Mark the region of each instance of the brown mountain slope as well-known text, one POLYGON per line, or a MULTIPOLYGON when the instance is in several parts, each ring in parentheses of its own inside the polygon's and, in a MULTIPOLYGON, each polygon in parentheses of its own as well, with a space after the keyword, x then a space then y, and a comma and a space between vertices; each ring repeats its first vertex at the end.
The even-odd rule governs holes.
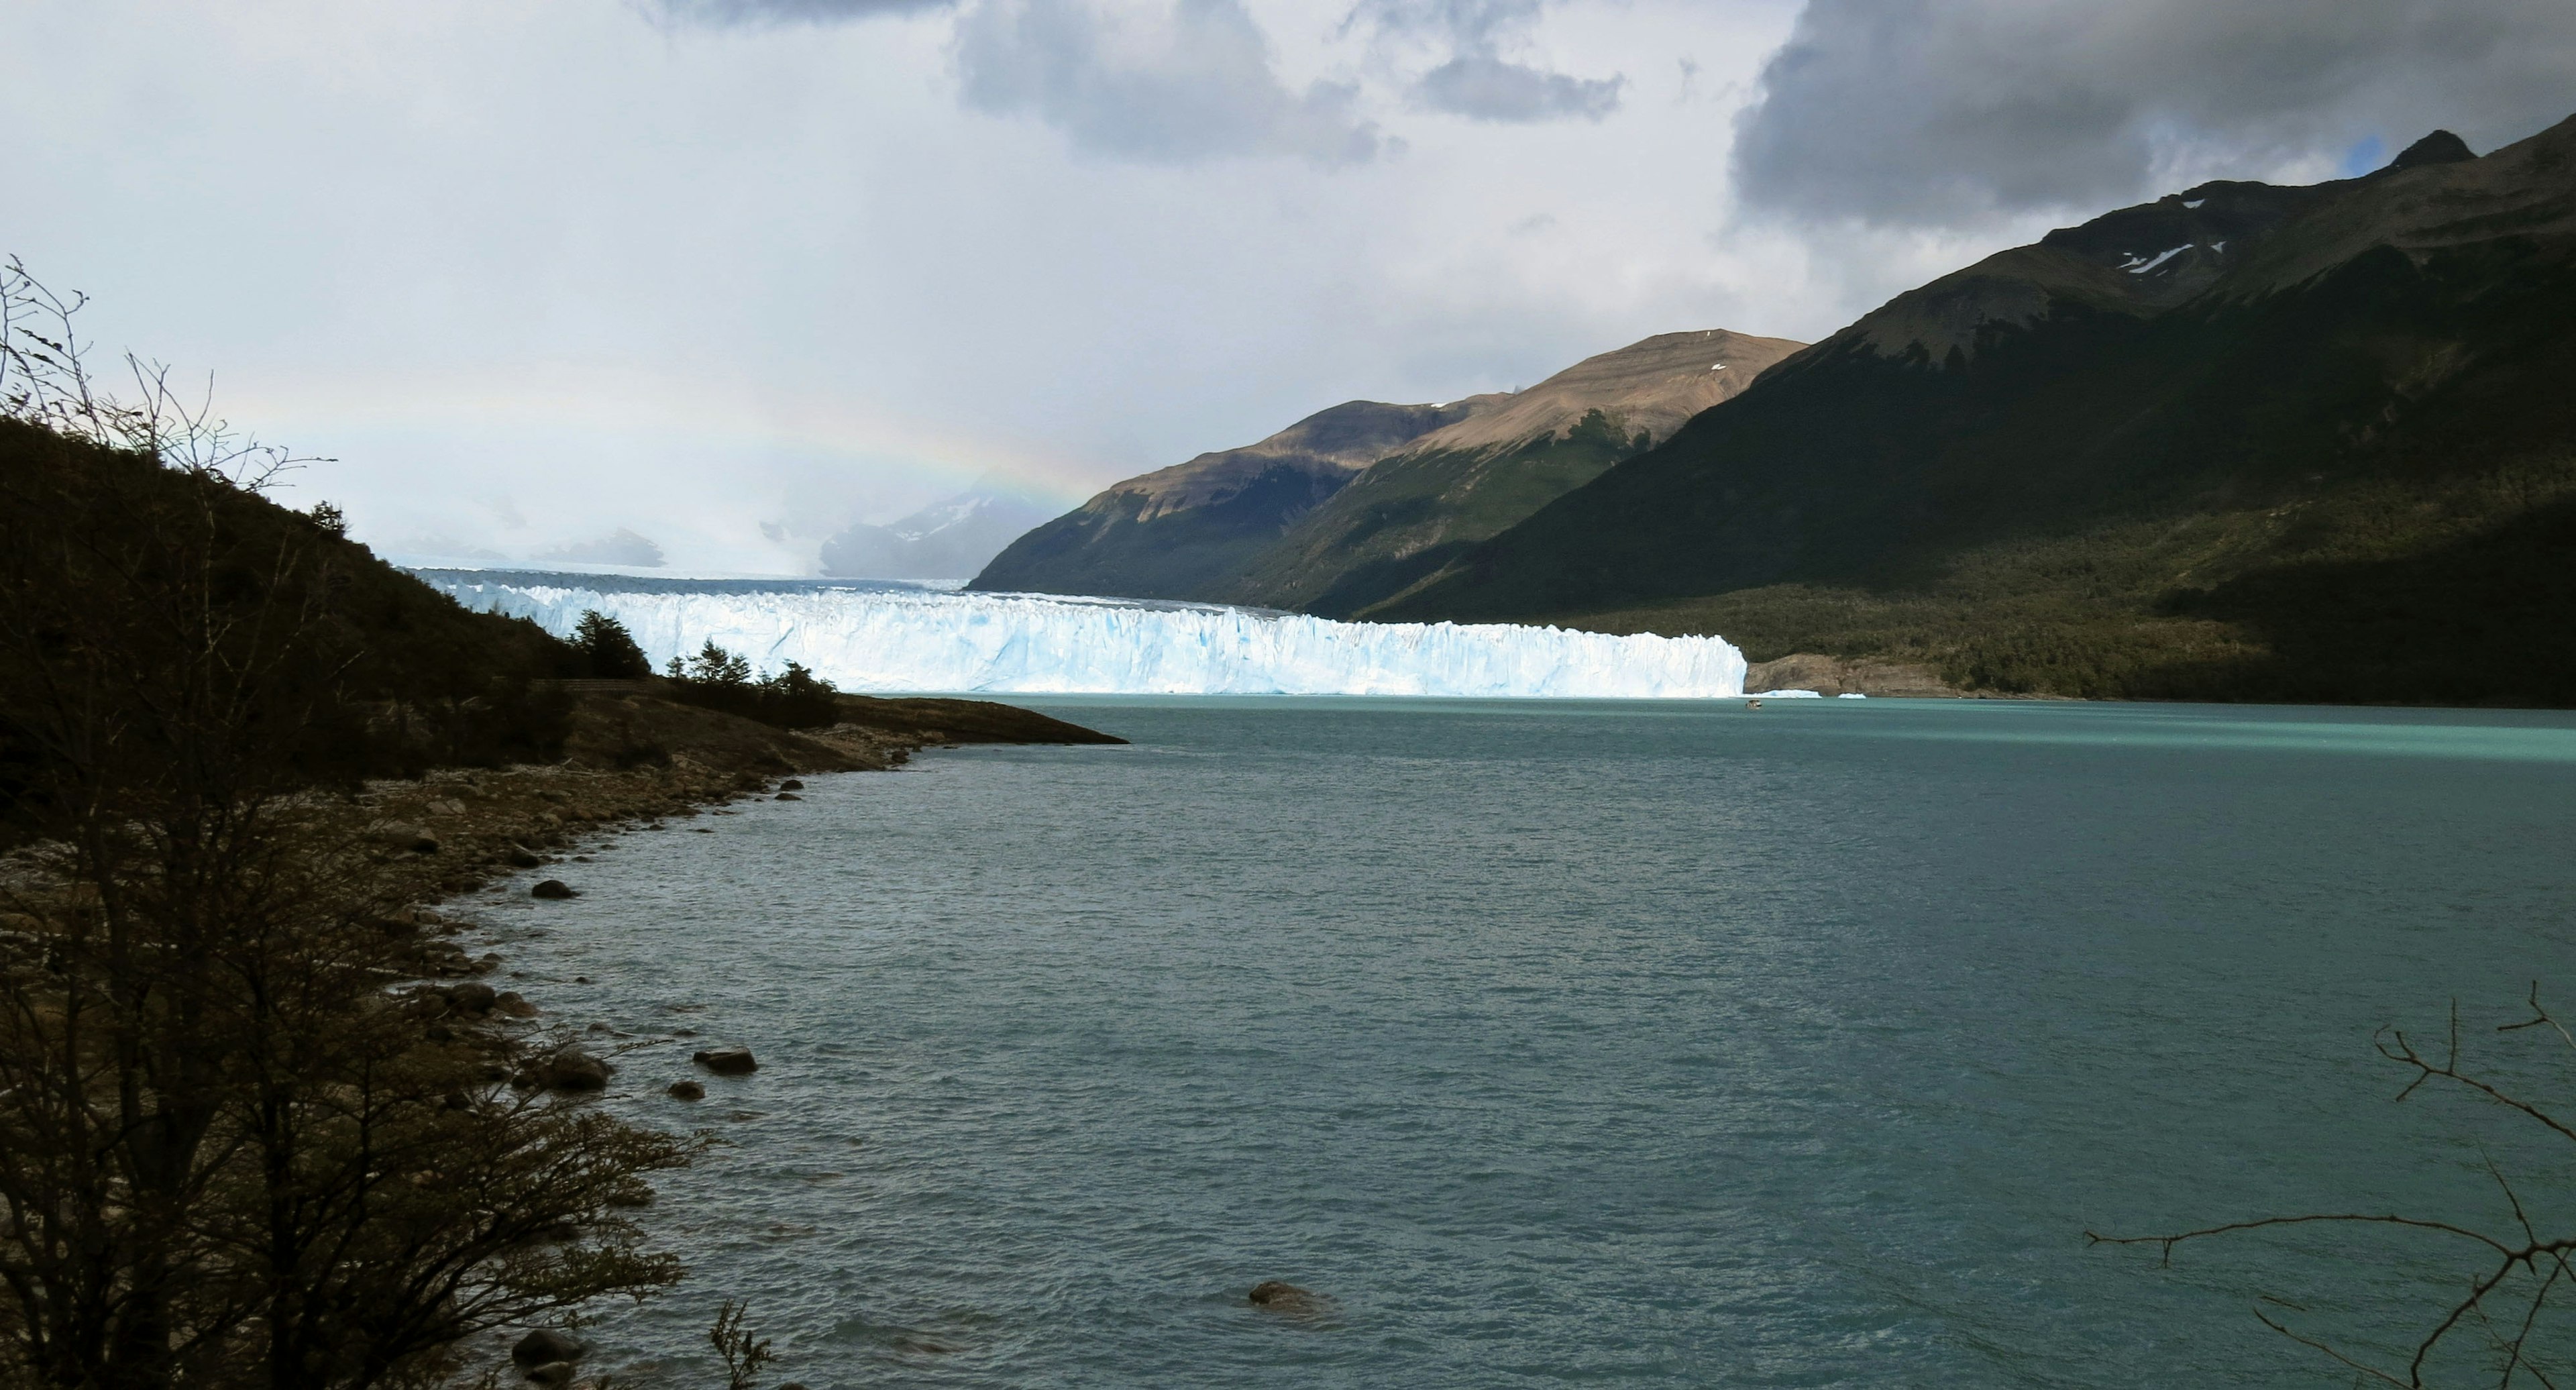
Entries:
POLYGON ((967 587, 987 591, 1045 592, 1167 599, 1205 598, 1298 519, 1329 498, 1367 465, 1426 433, 1464 421, 1509 399, 1481 396, 1433 405, 1351 401, 1317 413, 1253 445, 1211 453, 1115 484, 1074 511, 1030 531, 1001 551, 967 587))
POLYGON ((1233 580, 1205 597, 1343 616, 1401 592, 1473 544, 1497 534, 1626 457, 1668 437, 1692 416, 1743 391, 1762 371, 1805 345, 1718 329, 1664 334, 1589 358, 1458 423, 1422 436, 1378 463, 1295 525, 1233 580))

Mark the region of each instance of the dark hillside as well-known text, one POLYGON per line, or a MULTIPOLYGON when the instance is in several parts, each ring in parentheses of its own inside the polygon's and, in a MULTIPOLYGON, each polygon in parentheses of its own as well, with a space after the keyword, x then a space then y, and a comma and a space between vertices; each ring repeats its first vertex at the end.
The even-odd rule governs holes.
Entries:
POLYGON ((417 770, 431 764, 482 764, 550 756, 564 734, 563 701, 534 692, 531 679, 576 673, 572 651, 529 622, 469 612, 340 535, 330 517, 293 512, 215 473, 166 467, 145 455, 97 446, 23 421, 0 419, 0 673, 0 799, 13 816, 43 794, 47 766, 64 757, 114 756, 147 766, 161 754, 139 730, 199 714, 163 711, 125 723, 131 745, 110 750, 52 748, 38 730, 61 726, 65 708, 156 700, 174 671, 212 672, 237 708, 201 716, 242 720, 241 736, 318 783, 417 770))
POLYGON ((2561 653, 2571 607, 2562 516, 2576 489, 2576 221, 2576 121, 2479 160, 2435 138, 2370 178, 2295 190, 2216 184, 2098 219, 1915 291, 1765 374, 1748 392, 1697 417, 1668 443, 1611 470, 1366 616, 1571 621, 1605 628, 1724 632, 1759 660, 1798 650, 1925 661, 1963 685, 2095 695, 2576 703, 2576 671, 2561 653))

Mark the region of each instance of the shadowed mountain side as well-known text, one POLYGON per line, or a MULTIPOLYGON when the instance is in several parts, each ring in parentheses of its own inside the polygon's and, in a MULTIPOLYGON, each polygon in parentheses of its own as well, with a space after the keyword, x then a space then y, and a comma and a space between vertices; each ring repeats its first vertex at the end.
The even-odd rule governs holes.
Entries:
POLYGON ((1492 407, 1505 398, 1485 396, 1435 405, 1393 405, 1359 400, 1330 408, 1252 446, 1209 454, 1114 485, 1072 512, 1036 528, 1004 548, 967 587, 987 591, 1045 592, 1139 598, 1204 598, 1301 517, 1340 490, 1361 468, 1418 437, 1492 407))
POLYGON ((1791 341, 1709 330, 1660 335, 1586 360, 1510 398, 1507 404, 1418 439, 1398 455, 1382 460, 1296 525, 1233 582, 1206 597, 1343 617, 1391 597, 1461 554, 1671 432, 1700 411, 1738 394, 1767 368, 1804 346, 1791 341))
POLYGON ((2576 400, 2576 120, 2477 161, 2438 136, 2377 175, 2298 191, 2218 184, 2094 220, 1912 292, 1769 372, 1755 387, 1455 561, 1423 586, 1363 617, 1574 622, 1614 630, 1723 631, 1758 661, 1795 650, 1922 661, 1958 684, 2075 694, 2338 699, 2568 699, 2574 692, 2525 661, 2570 620, 2539 518, 2572 492, 2576 400), (2479 534, 2496 538, 2476 584, 2431 586, 2443 603, 2480 603, 2481 658, 2437 637, 2424 606, 2391 597, 2479 534), (2428 663, 2394 655, 2409 642, 2447 653, 2428 663))

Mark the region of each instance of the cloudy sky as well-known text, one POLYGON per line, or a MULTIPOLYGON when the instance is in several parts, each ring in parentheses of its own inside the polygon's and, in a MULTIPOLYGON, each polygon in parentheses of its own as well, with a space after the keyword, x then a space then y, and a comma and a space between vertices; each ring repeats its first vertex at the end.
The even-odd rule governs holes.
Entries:
POLYGON ((1203 450, 1248 442, 1339 399, 1433 400, 1516 385, 1653 332, 1712 327, 1813 339, 1909 284, 2096 211, 2213 176, 2309 181, 2367 168, 2438 125, 2487 150, 2576 111, 2576 7, 2561 0, 941 0, 14 0, 0 24, 0 246, 56 287, 91 293, 89 337, 207 373, 233 419, 316 455, 288 501, 339 500, 363 537, 396 554, 543 556, 629 530, 688 572, 807 573, 820 540, 851 520, 884 521, 982 480, 1054 504, 1203 450))

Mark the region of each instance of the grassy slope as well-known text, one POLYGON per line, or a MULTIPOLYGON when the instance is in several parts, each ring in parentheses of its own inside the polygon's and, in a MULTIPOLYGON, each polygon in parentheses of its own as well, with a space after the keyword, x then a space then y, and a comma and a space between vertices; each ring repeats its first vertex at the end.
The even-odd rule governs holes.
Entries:
POLYGON ((1499 451, 1432 450, 1384 459, 1293 527, 1215 598, 1344 618, 1390 597, 1439 570, 1476 543, 1492 537, 1639 450, 1598 410, 1560 436, 1552 435, 1499 451))
POLYGON ((1286 464, 1265 470, 1236 493, 1209 504, 1143 517, 1149 498, 1134 492, 1115 492, 1026 533, 990 562, 968 587, 978 590, 1085 594, 1156 599, 1206 599, 1279 540, 1283 527, 1332 496, 1344 480, 1286 464))

